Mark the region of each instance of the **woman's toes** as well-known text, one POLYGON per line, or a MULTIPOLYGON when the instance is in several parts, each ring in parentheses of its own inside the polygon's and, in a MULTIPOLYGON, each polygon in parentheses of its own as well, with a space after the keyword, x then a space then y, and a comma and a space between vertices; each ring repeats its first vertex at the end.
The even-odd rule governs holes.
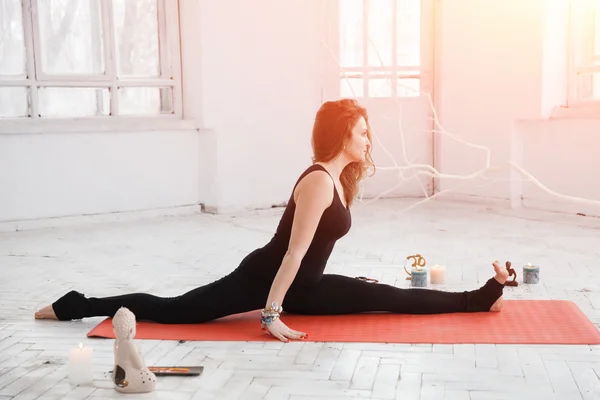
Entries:
POLYGON ((35 319, 50 319, 57 320, 57 318, 51 305, 50 305, 43 308, 34 314, 35 319))
POLYGON ((509 274, 508 270, 502 266, 501 266, 497 260, 493 264, 495 275, 494 277, 499 283, 504 284, 508 278, 509 274))

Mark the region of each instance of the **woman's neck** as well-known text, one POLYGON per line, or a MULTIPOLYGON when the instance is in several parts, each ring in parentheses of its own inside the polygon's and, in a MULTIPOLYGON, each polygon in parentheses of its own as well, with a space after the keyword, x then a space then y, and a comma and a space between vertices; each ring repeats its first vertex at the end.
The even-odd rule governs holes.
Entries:
POLYGON ((316 162, 325 167, 334 178, 338 181, 340 181, 340 177, 342 172, 346 166, 351 162, 343 156, 337 158, 328 162, 316 162))

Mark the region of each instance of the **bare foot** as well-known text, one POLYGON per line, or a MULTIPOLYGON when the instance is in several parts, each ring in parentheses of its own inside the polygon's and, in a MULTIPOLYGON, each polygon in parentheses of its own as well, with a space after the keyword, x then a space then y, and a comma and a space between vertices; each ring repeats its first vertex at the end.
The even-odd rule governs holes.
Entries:
POLYGON ((48 305, 37 312, 35 314, 35 319, 50 319, 55 320, 59 319, 56 316, 52 307, 52 305, 48 305))
MULTIPOLYGON (((494 269, 496 273, 494 277, 499 283, 503 284, 507 281, 509 274, 508 270, 504 267, 500 265, 499 261, 495 261, 493 264, 494 269)), ((503 304, 503 298, 501 295, 495 303, 491 306, 490 311, 497 312, 501 311, 503 304)))
POLYGON ((502 296, 491 306, 490 311, 493 312, 497 312, 501 311, 503 304, 503 298, 502 296))

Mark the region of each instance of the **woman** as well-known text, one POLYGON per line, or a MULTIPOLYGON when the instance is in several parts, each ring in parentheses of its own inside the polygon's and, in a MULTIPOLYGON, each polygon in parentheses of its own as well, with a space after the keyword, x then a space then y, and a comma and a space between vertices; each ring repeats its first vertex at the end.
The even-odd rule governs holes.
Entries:
POLYGON ((354 100, 344 99, 324 103, 317 113, 312 134, 314 164, 303 172, 296 183, 275 234, 269 243, 249 254, 232 273, 214 282, 174 298, 162 298, 147 294, 132 294, 101 298, 88 298, 73 290, 35 314, 36 318, 66 320, 97 316, 113 316, 120 307, 126 307, 133 312, 138 320, 150 320, 162 323, 201 323, 233 314, 262 309, 261 322, 263 328, 282 341, 305 338, 308 334, 288 328, 279 317, 285 300, 285 310, 289 313, 323 315, 370 312, 421 313, 429 314, 436 313, 497 311, 501 309, 503 288, 509 272, 497 262, 492 263, 496 274, 479 289, 467 292, 448 292, 424 289, 403 289, 383 284, 376 284, 340 275, 322 274, 336 241, 347 233, 351 225, 350 207, 368 168, 373 166, 371 158, 371 135, 367 112, 354 100))

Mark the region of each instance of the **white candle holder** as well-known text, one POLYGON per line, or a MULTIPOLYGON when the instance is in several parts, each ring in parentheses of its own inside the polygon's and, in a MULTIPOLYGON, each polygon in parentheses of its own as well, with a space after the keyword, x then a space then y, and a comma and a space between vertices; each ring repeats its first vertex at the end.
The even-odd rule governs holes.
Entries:
POLYGON ((539 283, 539 272, 540 274, 539 266, 535 266, 528 263, 527 265, 523 266, 523 282, 526 284, 535 284, 539 283))
POLYGON ((427 269, 423 268, 414 268, 411 272, 411 286, 414 287, 427 287, 428 276, 427 275, 427 269))

